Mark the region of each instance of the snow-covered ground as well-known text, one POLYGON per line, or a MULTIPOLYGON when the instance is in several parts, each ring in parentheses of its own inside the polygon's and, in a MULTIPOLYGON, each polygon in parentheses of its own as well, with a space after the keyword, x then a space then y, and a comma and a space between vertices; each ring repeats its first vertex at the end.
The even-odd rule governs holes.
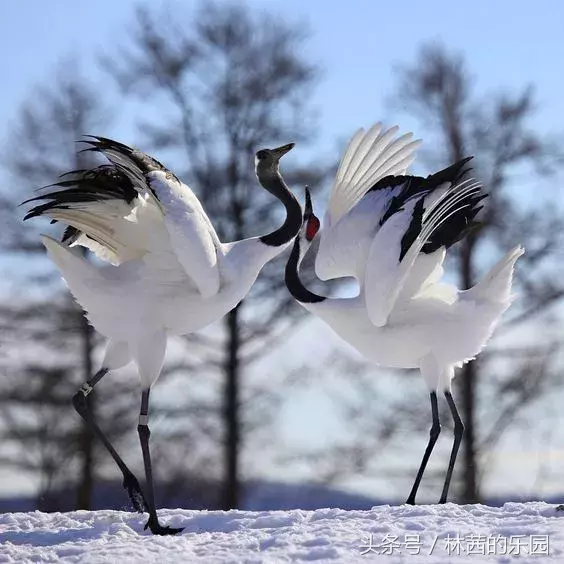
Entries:
POLYGON ((243 511, 218 512, 160 509, 161 521, 174 527, 185 527, 180 536, 155 537, 142 530, 146 516, 118 511, 77 512, 48 514, 39 512, 0 514, 0 562, 57 562, 168 563, 172 562, 241 563, 276 563, 296 561, 347 562, 377 561, 391 564, 408 560, 415 562, 453 562, 464 559, 474 562, 564 562, 564 512, 555 512, 555 505, 536 503, 508 503, 499 508, 480 505, 378 506, 369 511, 350 511, 331 509, 257 512, 243 511))

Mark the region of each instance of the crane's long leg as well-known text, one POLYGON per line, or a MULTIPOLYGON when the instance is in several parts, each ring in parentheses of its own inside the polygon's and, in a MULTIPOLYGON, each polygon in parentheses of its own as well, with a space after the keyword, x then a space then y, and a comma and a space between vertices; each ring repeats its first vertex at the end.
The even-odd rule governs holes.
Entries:
POLYGON ((464 432, 464 425, 460 417, 453 398, 450 391, 445 391, 444 394, 451 412, 454 422, 454 440, 446 476, 444 485, 439 503, 446 503, 449 487, 457 456, 464 432))
POLYGON ((134 474, 130 471, 109 440, 105 435, 96 422, 86 400, 87 396, 92 392, 95 386, 109 371, 107 368, 102 368, 90 379, 86 382, 72 398, 72 402, 75 409, 78 413, 103 443, 120 469, 123 475, 123 486, 127 491, 130 499, 136 511, 142 513, 148 507, 138 481, 134 474))
POLYGON ((184 528, 173 528, 159 524, 156 509, 154 495, 154 488, 151 459, 149 445, 150 430, 148 426, 148 419, 149 399, 150 387, 143 390, 140 410, 138 430, 143 456, 146 480, 147 494, 149 506, 148 505, 149 519, 145 526, 145 530, 148 526, 153 534, 166 535, 178 534, 184 528))
POLYGON ((408 504, 415 505, 415 499, 422 477, 431 454, 441 430, 438 412, 438 408, 437 395, 435 391, 430 393, 432 416, 432 426, 431 426, 429 439, 423 458, 414 483, 412 489, 406 502, 408 504))

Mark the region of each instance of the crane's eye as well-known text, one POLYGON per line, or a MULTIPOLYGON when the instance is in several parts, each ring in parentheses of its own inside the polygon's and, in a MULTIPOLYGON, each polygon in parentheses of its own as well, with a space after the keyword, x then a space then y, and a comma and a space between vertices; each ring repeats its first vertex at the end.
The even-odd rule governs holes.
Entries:
POLYGON ((268 152, 264 150, 259 150, 256 154, 256 158, 260 160, 261 160, 267 157, 268 156, 268 152))
POLYGON ((320 226, 320 221, 315 215, 311 215, 307 221, 306 230, 306 237, 307 241, 312 241, 315 236, 319 230, 320 226))

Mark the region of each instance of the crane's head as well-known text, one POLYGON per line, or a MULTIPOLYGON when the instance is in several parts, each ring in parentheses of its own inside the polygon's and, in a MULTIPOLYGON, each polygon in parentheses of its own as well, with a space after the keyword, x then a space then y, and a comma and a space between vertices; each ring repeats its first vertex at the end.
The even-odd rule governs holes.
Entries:
POLYGON ((274 149, 262 149, 258 151, 255 156, 255 170, 257 177, 261 178, 262 177, 271 176, 275 175, 278 171, 279 162, 280 158, 288 152, 294 147, 295 143, 290 143, 274 149))
POLYGON ((306 185, 305 190, 305 205, 303 215, 303 220, 302 225, 294 241, 294 251, 297 257, 297 269, 300 265, 311 245, 320 228, 320 222, 313 212, 312 202, 309 189, 306 185))
POLYGON ((306 248, 310 245, 320 228, 320 221, 314 213, 313 210, 309 187, 305 186, 305 203, 302 227, 299 235, 303 242, 302 246, 306 248))

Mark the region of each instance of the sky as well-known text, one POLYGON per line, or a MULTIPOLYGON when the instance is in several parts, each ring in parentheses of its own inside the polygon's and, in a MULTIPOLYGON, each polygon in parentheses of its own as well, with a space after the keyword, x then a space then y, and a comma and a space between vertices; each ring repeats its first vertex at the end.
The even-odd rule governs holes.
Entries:
MULTIPOLYGON (((349 0, 345 2, 286 0, 252 0, 245 3, 256 9, 277 12, 285 19, 306 22, 313 33, 304 53, 306 58, 321 65, 323 73, 312 101, 319 114, 316 142, 310 150, 325 155, 334 154, 337 139, 347 138, 357 128, 382 120, 389 123, 400 118, 391 112, 389 101, 395 85, 394 70, 399 64, 412 62, 422 42, 439 41, 465 56, 475 79, 475 90, 487 97, 503 90, 516 91, 529 84, 534 84, 539 108, 535 123, 539 130, 561 133, 564 128, 564 75, 562 71, 564 3, 543 0, 535 2, 475 0, 470 3, 437 0, 393 2, 349 0)), ((0 7, 0 67, 3 71, 0 92, 0 122, 3 134, 0 139, 0 153, 10 142, 9 132, 22 101, 36 94, 35 85, 49 80, 61 60, 72 56, 83 62, 89 78, 95 80, 101 76, 95 65, 95 53, 115 54, 127 35, 126 30, 138 2, 127 0, 98 0, 94 2, 17 0, 5 0, 0 7)), ((127 105, 100 80, 100 96, 122 116, 107 134, 128 141, 134 134, 127 105)), ((288 417, 304 426, 315 425, 314 417, 305 415, 299 404, 288 417)), ((416 122, 402 115, 402 128, 413 129, 416 136, 425 139, 425 133, 416 122)), ((521 458, 523 468, 532 463, 525 447, 510 446, 521 458)), ((330 349, 338 342, 326 329, 320 329, 330 349)), ((535 468, 519 477, 528 485, 534 478, 535 468)), ((508 469, 505 465, 496 479, 501 483, 507 483, 508 469)), ((188 10, 193 3, 168 2, 188 10)), ((330 414, 330 406, 318 404, 320 411, 330 414)), ((166 2, 153 0, 150 5, 157 9, 166 2)), ((316 417, 318 427, 325 418, 316 417)))
MULTIPOLYGON (((556 125, 554 116, 564 116, 563 77, 561 70, 562 43, 560 26, 564 18, 564 6, 559 2, 491 1, 479 0, 463 4, 439 0, 383 3, 369 0, 328 3, 317 0, 306 2, 298 0, 269 1, 252 0, 246 3, 258 10, 266 9, 280 14, 286 19, 307 22, 313 36, 307 47, 306 57, 321 64, 325 71, 314 99, 320 113, 319 143, 327 147, 338 136, 348 136, 354 129, 388 117, 389 111, 384 101, 392 92, 395 65, 413 60, 419 45, 425 41, 441 41, 467 57, 470 68, 475 72, 477 90, 486 93, 534 84, 538 93, 540 127, 556 125)), ((52 0, 45 4, 33 0, 3 1, 0 23, 0 61, 3 72, 3 86, 0 92, 0 124, 9 125, 22 99, 32 94, 34 85, 49 78, 60 59, 76 55, 91 70, 95 52, 116 53, 115 45, 124 39, 124 31, 138 2, 102 0, 80 4, 71 0, 52 0)), ((150 5, 156 8, 167 3, 155 0, 150 5)), ((415 130, 415 134, 425 139, 425 131, 415 130)), ((101 90, 100 95, 107 99, 107 90, 101 90)))

